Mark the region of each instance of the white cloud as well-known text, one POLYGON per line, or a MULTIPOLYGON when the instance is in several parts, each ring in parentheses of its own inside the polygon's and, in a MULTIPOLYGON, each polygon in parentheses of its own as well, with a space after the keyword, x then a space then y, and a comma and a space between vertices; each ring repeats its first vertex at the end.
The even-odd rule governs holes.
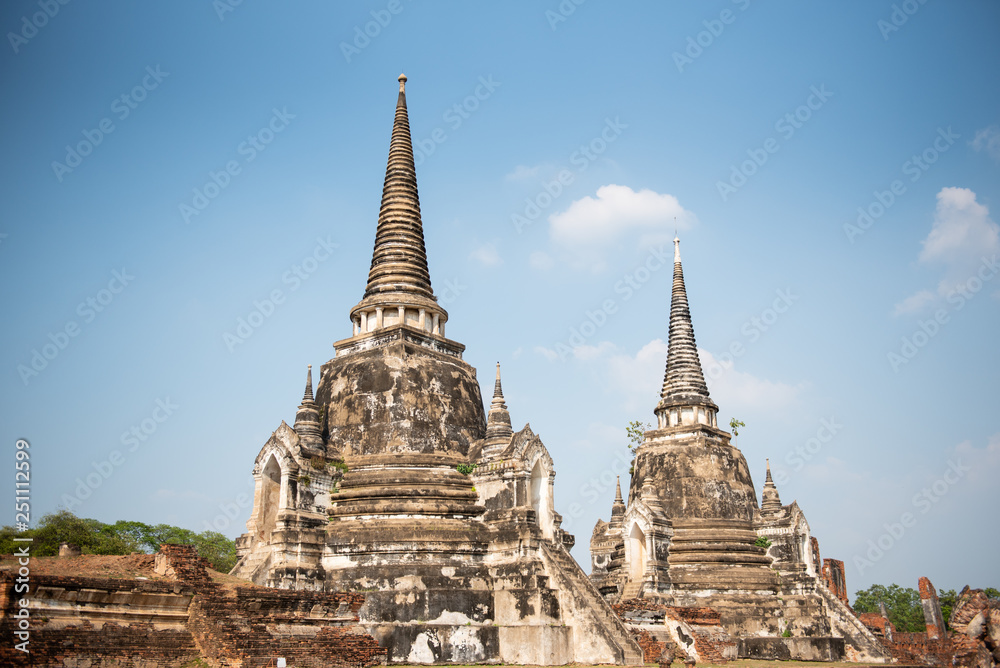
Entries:
MULTIPOLYGON (((793 405, 806 387, 804 383, 795 385, 758 378, 748 373, 737 371, 732 363, 720 363, 707 350, 699 349, 699 355, 711 395, 717 404, 733 411, 782 411, 793 405)), ((609 385, 624 399, 625 407, 629 412, 648 411, 655 407, 662 388, 668 345, 661 339, 654 339, 642 347, 634 356, 626 354, 611 355, 608 362, 609 385)))
POLYGON ((991 158, 1000 161, 1000 126, 992 125, 976 132, 975 137, 970 143, 974 150, 979 151, 986 151, 991 158))
POLYGON ((470 254, 469 258, 486 266, 497 266, 503 263, 494 243, 486 243, 474 249, 470 254))
POLYGON ((585 361, 589 361, 597 359, 614 350, 615 346, 612 342, 603 341, 594 346, 585 344, 573 347, 572 352, 575 359, 585 361))
POLYGON ((698 222, 695 215, 682 207, 676 197, 644 189, 637 192, 626 186, 611 184, 599 187, 595 197, 586 196, 571 203, 567 209, 549 216, 551 238, 555 243, 572 246, 604 244, 626 233, 634 230, 659 236, 672 235, 675 229, 687 229, 698 222))
POLYGON ((990 437, 984 448, 977 448, 973 446, 971 441, 965 441, 956 445, 953 451, 956 459, 955 463, 970 470, 966 474, 970 483, 984 483, 991 492, 996 490, 995 482, 1000 469, 1000 431, 990 437))
POLYGON ((921 290, 896 304, 893 311, 893 315, 897 316, 921 311, 924 307, 937 300, 937 295, 933 292, 926 290, 921 290))
POLYGON ((944 266, 944 276, 940 279, 936 292, 923 289, 896 304, 893 310, 894 315, 914 313, 939 303, 959 285, 967 282, 979 268, 984 258, 988 259, 1000 253, 1000 227, 990 218, 988 208, 977 202, 976 195, 971 189, 955 187, 945 187, 937 194, 937 205, 932 229, 924 240, 919 260, 923 264, 944 266))
POLYGON ((551 362, 556 361, 559 357, 558 353, 551 349, 547 348, 543 346, 534 346, 533 351, 543 356, 547 361, 551 362))
POLYGON ((519 165, 511 172, 505 175, 505 180, 512 181, 516 181, 525 180, 538 177, 539 174, 542 168, 541 164, 530 167, 523 165, 519 165))
POLYGON ((529 257, 529 263, 532 268, 544 271, 551 269, 554 264, 553 259, 549 255, 542 251, 533 251, 529 257))
POLYGON ((699 348, 699 355, 713 400, 720 406, 728 406, 727 410, 740 412, 745 409, 749 412, 758 411, 780 412, 792 406, 807 387, 807 383, 799 383, 795 385, 759 378, 748 373, 737 371, 733 362, 720 362, 708 351, 699 348))
POLYGON ((635 355, 621 354, 612 356, 609 360, 609 382, 621 395, 625 403, 625 409, 631 413, 642 411, 642 415, 648 415, 658 402, 664 375, 667 350, 667 344, 664 340, 657 338, 644 345, 635 355))
POLYGON ((924 247, 920 255, 921 262, 943 262, 950 265, 977 263, 983 254, 1000 252, 1000 227, 990 219, 988 208, 976 201, 976 194, 968 188, 945 187, 937 195, 938 203, 933 228, 923 243, 924 247))

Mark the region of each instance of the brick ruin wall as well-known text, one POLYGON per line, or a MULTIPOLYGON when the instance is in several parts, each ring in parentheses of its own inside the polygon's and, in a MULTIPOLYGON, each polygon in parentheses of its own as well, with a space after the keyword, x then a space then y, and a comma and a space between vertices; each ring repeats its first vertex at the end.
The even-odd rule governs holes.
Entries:
POLYGON ((942 668, 996 668, 1000 663, 1000 602, 988 599, 982 590, 963 589, 949 619, 950 633, 946 630, 935 588, 927 578, 920 578, 919 587, 926 628, 924 633, 897 632, 891 622, 879 613, 863 613, 857 616, 890 651, 895 662, 911 665, 938 666, 942 668))
POLYGON ((845 605, 849 605, 844 562, 839 560, 827 558, 823 560, 822 570, 821 572, 824 583, 833 595, 842 601, 845 605))
POLYGON ((722 628, 720 614, 714 609, 707 607, 678 607, 661 605, 646 599, 628 599, 611 607, 627 625, 642 648, 647 663, 655 663, 668 642, 673 645, 676 658, 683 661, 685 650, 666 636, 654 636, 650 631, 650 625, 663 626, 666 620, 670 620, 689 633, 700 662, 723 663, 736 656, 736 641, 722 628))
POLYGON ((265 665, 275 657, 285 657, 295 667, 364 666, 385 663, 386 651, 357 625, 358 611, 364 602, 364 594, 290 591, 253 587, 225 587, 212 581, 203 562, 190 546, 164 546, 157 558, 157 570, 180 578, 176 581, 49 576, 31 576, 28 593, 14 592, 15 576, 8 572, 0 572, 0 665, 111 668, 134 666, 144 668, 176 668, 199 657, 215 668, 248 668, 265 665), (30 600, 29 654, 16 650, 18 620, 14 615, 21 597, 30 600))

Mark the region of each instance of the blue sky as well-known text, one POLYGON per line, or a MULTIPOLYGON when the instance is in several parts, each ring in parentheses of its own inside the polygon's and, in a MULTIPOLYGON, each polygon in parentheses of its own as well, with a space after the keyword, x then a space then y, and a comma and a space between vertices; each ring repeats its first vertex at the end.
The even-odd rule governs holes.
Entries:
POLYGON ((372 248, 399 73, 405 71, 430 269, 435 290, 449 311, 448 336, 463 343, 488 395, 497 360, 515 428, 529 421, 556 460, 556 505, 578 542, 573 554, 589 569, 587 545, 596 518, 609 516, 615 473, 628 470, 624 425, 632 419, 651 421, 664 366, 670 287, 670 238, 679 233, 696 336, 721 420, 744 420, 738 440, 760 490, 769 456, 783 502, 799 501, 825 556, 844 560, 851 592, 875 583, 913 585, 924 574, 940 588, 995 585, 996 533, 988 518, 1000 501, 1000 428, 997 424, 1000 91, 995 84, 1000 6, 991 2, 767 3, 752 1, 649 3, 319 3, 71 3, 4 2, 0 139, 3 143, 0 257, 3 308, 0 442, 31 441, 33 518, 68 504, 82 516, 162 522, 238 535, 249 514, 252 459, 281 420, 293 421, 307 364, 321 365, 351 332, 348 310, 361 298, 372 248), (240 318, 259 324, 233 344, 240 318))

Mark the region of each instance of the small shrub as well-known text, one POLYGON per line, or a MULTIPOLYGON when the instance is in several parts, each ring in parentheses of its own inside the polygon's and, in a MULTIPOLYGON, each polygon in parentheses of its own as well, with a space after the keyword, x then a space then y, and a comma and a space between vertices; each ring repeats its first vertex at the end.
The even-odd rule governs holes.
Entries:
POLYGON ((477 468, 477 464, 467 464, 463 463, 456 466, 456 470, 464 475, 469 475, 477 468))
POLYGON ((758 536, 755 541, 754 545, 765 549, 769 548, 773 543, 765 536, 758 536))
POLYGON ((325 459, 319 455, 311 457, 310 464, 311 468, 317 471, 321 471, 325 469, 326 465, 325 459))
POLYGON ((329 463, 329 466, 334 469, 338 470, 344 473, 348 472, 348 467, 345 462, 341 459, 336 459, 329 463))
POLYGON ((311 483, 311 478, 308 474, 304 474, 299 476, 299 483, 304 487, 308 488, 311 483))

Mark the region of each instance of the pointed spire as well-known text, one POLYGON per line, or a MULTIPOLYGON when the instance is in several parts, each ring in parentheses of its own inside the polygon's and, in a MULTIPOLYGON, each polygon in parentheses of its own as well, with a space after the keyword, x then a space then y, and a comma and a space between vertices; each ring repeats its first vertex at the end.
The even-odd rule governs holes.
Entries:
POLYGON ((769 463, 769 458, 766 461, 766 478, 764 487, 761 494, 761 513, 766 516, 779 514, 782 510, 782 506, 779 493, 772 479, 769 463))
POLYGON ((500 363, 498 362, 496 366, 496 375, 494 392, 492 405, 506 408, 502 391, 500 368, 500 363))
POLYGON ((624 518, 626 507, 622 497, 620 482, 620 477, 618 477, 616 483, 616 495, 612 506, 611 519, 608 527, 614 529, 621 528, 624 524, 624 518))
POLYGON ((300 438, 305 446, 316 448, 322 446, 322 434, 319 409, 314 400, 312 386, 311 365, 308 365, 306 385, 302 401, 297 411, 293 428, 300 438))
POLYGON ((500 365, 498 361, 497 366, 494 394, 489 411, 487 419, 487 438, 498 437, 509 438, 513 433, 511 425, 510 416, 506 406, 502 391, 500 372, 500 365))
POLYGON ((688 303, 679 248, 680 240, 675 235, 674 269, 670 313, 668 351, 660 401, 656 411, 660 419, 660 427, 701 422, 714 426, 717 407, 711 399, 701 366, 688 303), (667 414, 671 408, 680 408, 680 414, 673 419, 667 414), (684 419, 685 406, 693 408, 690 419, 684 419))
POLYGON ((687 400, 691 398, 710 399, 698 355, 685 286, 679 248, 680 239, 675 237, 674 241, 675 249, 673 282, 670 315, 668 353, 665 376, 661 395, 662 399, 676 399, 687 400))
POLYGON ((306 385, 303 397, 302 403, 304 404, 308 402, 313 403, 314 401, 312 381, 311 370, 311 364, 307 366, 307 376, 306 385))
POLYGON ((434 299, 427 263, 405 93, 406 75, 402 74, 398 77, 399 89, 373 255, 365 296, 388 292, 402 292, 415 294, 434 299))

